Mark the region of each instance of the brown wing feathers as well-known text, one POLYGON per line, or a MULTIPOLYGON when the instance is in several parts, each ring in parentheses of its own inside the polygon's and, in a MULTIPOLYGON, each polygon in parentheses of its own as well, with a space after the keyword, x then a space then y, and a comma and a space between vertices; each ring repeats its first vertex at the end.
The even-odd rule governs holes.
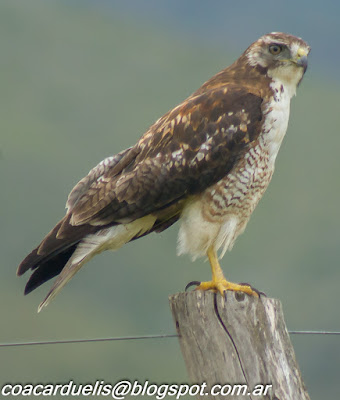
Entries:
POLYGON ((235 90, 232 96, 227 96, 223 88, 195 97, 165 116, 151 128, 134 148, 136 156, 120 174, 114 177, 108 175, 93 185, 73 209, 72 224, 88 223, 93 224, 110 223, 114 221, 127 222, 163 208, 187 195, 198 193, 219 180, 229 172, 237 160, 259 134, 262 115, 261 108, 262 99, 243 90, 235 90), (243 111, 247 108, 248 114, 243 111))

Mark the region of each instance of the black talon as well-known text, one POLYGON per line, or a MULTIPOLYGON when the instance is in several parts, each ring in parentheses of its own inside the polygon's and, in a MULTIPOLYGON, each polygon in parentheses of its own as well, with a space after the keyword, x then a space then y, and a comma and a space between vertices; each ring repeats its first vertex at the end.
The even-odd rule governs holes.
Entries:
POLYGON ((185 292, 187 292, 187 288, 188 289, 193 286, 198 286, 202 283, 199 281, 192 281, 188 283, 185 288, 185 292))
POLYGON ((247 283, 241 282, 243 283, 239 283, 239 285, 248 286, 256 293, 257 293, 258 296, 261 297, 261 295, 265 297, 267 297, 267 295, 263 292, 258 290, 248 283, 247 283))
POLYGON ((253 288, 249 283, 245 282, 242 282, 237 284, 240 284, 238 285, 249 286, 252 290, 253 288))

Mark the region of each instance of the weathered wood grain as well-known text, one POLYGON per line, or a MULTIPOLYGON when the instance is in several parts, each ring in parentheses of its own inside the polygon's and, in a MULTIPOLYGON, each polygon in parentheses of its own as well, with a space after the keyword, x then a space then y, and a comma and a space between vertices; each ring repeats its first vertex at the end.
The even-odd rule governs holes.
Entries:
POLYGON ((300 400, 310 400, 303 382, 283 316, 281 304, 278 300, 265 297, 257 298, 229 291, 224 298, 211 292, 191 291, 170 296, 170 305, 178 334, 181 348, 191 382, 198 383, 206 382, 208 391, 214 384, 246 384, 249 389, 245 395, 240 395, 216 396, 196 396, 200 399, 231 399, 300 400), (249 394, 259 384, 272 384, 266 395, 257 396, 249 394))

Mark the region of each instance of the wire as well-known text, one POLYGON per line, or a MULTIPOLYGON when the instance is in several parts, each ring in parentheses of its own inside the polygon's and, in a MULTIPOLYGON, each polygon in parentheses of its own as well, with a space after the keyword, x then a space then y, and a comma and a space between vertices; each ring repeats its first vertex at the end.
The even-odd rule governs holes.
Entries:
POLYGON ((132 336, 117 337, 105 338, 79 339, 61 340, 40 341, 30 342, 5 343, 0 343, 0 347, 13 347, 24 346, 41 345, 58 344, 81 343, 97 342, 118 341, 136 340, 149 339, 160 339, 165 338, 178 337, 178 334, 161 334, 157 335, 132 336))
POLYGON ((313 335, 340 335, 340 332, 334 331, 288 331, 289 334, 296 334, 313 335))
MULTIPOLYGON (((114 337, 108 338, 103 338, 81 339, 59 340, 40 341, 28 342, 0 343, 0 347, 12 347, 27 346, 40 345, 63 344, 79 343, 100 342, 119 341, 138 340, 157 339, 174 338, 180 336, 176 334, 153 334, 155 335, 133 336, 114 337)), ((339 332, 335 331, 288 331, 289 334, 294 335, 340 335, 340 330, 339 332)))

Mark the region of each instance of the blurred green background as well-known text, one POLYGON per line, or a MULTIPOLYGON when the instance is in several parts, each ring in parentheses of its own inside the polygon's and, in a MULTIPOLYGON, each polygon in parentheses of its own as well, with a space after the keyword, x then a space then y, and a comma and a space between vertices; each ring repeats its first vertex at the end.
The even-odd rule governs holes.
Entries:
MULTIPOLYGON (((95 258, 80 272, 49 307, 38 315, 36 309, 48 290, 49 283, 25 298, 21 295, 27 277, 16 278, 15 273, 18 264, 63 215, 67 195, 77 181, 102 159, 132 145, 155 120, 190 94, 212 75, 232 62, 247 46, 261 35, 271 31, 286 31, 302 37, 312 46, 309 70, 293 102, 288 132, 279 155, 273 181, 253 216, 245 233, 222 262, 227 277, 234 281, 249 281, 257 288, 282 301, 288 329, 340 330, 339 295, 339 173, 340 125, 339 70, 340 4, 328 0, 321 3, 316 1, 256 2, 200 2, 196 0, 132 1, 23 1, 9 0, 0 2, 0 87, 0 168, 1 302, 0 309, 1 327, 0 342, 27 341, 170 333, 174 332, 167 295, 183 290, 187 281, 209 279, 210 269, 204 261, 191 262, 187 257, 175 257, 177 225, 159 235, 151 235, 128 245, 115 254, 107 252, 95 258)), ((113 382, 126 378, 162 383, 188 382, 177 339, 159 340, 10 348, 0 348, 0 386, 6 382, 94 382, 97 378, 113 382)), ((296 336, 292 339, 306 385, 313 399, 335 399, 339 395, 340 336, 296 336)))

